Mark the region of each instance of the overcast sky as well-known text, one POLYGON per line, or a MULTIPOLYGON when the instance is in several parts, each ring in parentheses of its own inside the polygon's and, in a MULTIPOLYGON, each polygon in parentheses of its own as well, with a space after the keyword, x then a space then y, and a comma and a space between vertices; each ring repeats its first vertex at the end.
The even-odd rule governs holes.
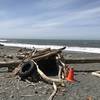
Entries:
POLYGON ((54 38, 61 39, 100 39, 100 0, 0 0, 0 38, 32 38, 51 39, 56 39, 54 38))

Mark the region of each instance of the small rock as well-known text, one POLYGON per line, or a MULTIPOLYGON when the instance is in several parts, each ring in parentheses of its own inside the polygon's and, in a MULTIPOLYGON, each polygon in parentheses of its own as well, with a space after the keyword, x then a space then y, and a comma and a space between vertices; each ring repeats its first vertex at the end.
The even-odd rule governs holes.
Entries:
POLYGON ((35 94, 38 94, 38 91, 35 91, 35 94))
POLYGON ((12 98, 14 98, 14 95, 9 96, 12 98))
POLYGON ((6 61, 8 60, 4 59, 2 60, 6 61))
POLYGON ((42 94, 44 95, 48 94, 47 91, 43 91, 42 94))
POLYGON ((9 55, 5 57, 12 59, 13 59, 13 56, 11 55, 9 55))

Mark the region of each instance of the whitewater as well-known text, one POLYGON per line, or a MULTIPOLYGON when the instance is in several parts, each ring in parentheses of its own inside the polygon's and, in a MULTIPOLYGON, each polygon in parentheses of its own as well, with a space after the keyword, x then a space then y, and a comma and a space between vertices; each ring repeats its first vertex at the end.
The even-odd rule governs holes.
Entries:
MULTIPOLYGON (((0 44, 1 44, 5 46, 19 47, 32 49, 33 48, 44 49, 45 48, 58 49, 63 47, 64 46, 52 45, 38 45, 30 44, 16 43, 10 43, 0 42, 0 44)), ((86 47, 74 47, 66 46, 65 52, 66 51, 70 51, 81 52, 94 53, 100 53, 100 48, 86 47)))

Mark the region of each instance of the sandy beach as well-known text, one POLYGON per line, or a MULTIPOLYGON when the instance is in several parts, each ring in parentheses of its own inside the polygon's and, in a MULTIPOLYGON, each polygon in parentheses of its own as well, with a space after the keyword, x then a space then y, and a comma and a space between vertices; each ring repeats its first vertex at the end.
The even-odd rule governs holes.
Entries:
MULTIPOLYGON (((100 63, 86 63, 84 64, 69 64, 70 66, 74 68, 75 74, 75 80, 78 80, 74 83, 72 83, 66 82, 66 86, 61 88, 60 86, 58 89, 58 91, 55 97, 54 96, 54 100, 100 100, 100 78, 99 78, 95 76, 91 75, 91 72, 96 70, 100 70, 100 63)), ((47 100, 49 96, 50 96, 53 90, 53 89, 52 85, 45 83, 41 81, 37 83, 33 83, 34 85, 34 86, 29 85, 29 83, 22 81, 17 77, 9 78, 4 77, 8 75, 11 74, 7 72, 7 68, 0 68, 0 100, 47 100)), ((14 47, 9 47, 1 46, 0 49, 0 61, 6 61, 17 60, 16 55, 16 54, 19 49, 20 48, 14 47), (12 55, 14 57, 12 58, 7 58, 8 55, 12 55)), ((65 58, 100 58, 100 54, 80 53, 82 52, 73 52, 65 51, 67 52, 63 52, 65 58)))

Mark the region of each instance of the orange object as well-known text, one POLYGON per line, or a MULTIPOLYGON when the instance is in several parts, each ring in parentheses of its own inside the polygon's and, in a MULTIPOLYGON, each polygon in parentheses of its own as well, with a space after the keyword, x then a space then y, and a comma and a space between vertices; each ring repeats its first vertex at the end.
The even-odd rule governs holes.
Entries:
POLYGON ((93 100, 92 96, 88 96, 86 100, 93 100))
POLYGON ((68 73, 68 77, 67 75, 66 80, 71 82, 75 82, 74 75, 74 69, 72 68, 70 68, 68 73))

